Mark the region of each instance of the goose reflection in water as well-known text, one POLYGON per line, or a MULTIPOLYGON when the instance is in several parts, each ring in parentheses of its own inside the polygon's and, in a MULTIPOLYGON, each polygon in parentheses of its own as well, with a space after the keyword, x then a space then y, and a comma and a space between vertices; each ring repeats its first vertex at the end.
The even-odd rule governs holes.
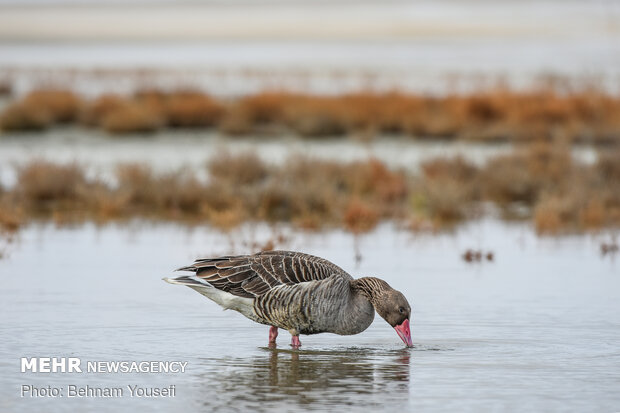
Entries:
POLYGON ((199 403, 212 409, 219 408, 261 410, 281 410, 285 401, 285 411, 304 411, 310 408, 327 408, 337 406, 371 406, 375 404, 401 406, 408 404, 410 372, 410 349, 384 350, 365 348, 325 350, 319 351, 302 351, 272 348, 262 348, 264 354, 251 358, 224 358, 207 364, 221 366, 218 370, 203 371, 197 379, 200 384, 198 391, 199 403))

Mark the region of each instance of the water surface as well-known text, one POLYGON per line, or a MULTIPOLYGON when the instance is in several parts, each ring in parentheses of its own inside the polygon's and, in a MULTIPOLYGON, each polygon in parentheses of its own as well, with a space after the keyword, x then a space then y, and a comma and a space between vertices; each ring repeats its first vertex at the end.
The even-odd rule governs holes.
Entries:
POLYGON ((16 81, 16 92, 22 93, 39 84, 57 84, 91 94, 110 92, 126 93, 136 87, 162 87, 197 86, 217 94, 245 94, 268 88, 282 88, 319 93, 339 93, 370 88, 380 90, 396 89, 435 92, 476 90, 481 85, 500 81, 515 87, 529 86, 542 75, 551 74, 572 80, 595 79, 617 93, 620 62, 620 8, 614 0, 582 1, 526 1, 506 0, 418 1, 394 0, 379 2, 360 0, 304 2, 300 1, 180 1, 140 0, 136 1, 28 0, 0 0, 0 70, 16 81), (105 76, 105 70, 139 70, 132 76, 105 76), (165 71, 153 76, 140 70, 145 68, 165 71))
POLYGON ((98 227, 91 225, 60 229, 50 225, 27 227, 14 242, 5 246, 5 258, 0 261, 0 336, 0 403, 3 411, 42 411, 144 409, 159 411, 309 411, 371 408, 378 411, 437 411, 456 410, 615 411, 620 404, 620 270, 613 256, 600 256, 599 245, 609 234, 551 239, 537 238, 528 226, 487 221, 470 223, 451 235, 413 235, 386 224, 358 240, 340 231, 318 234, 295 233, 285 228, 275 230, 288 238, 282 246, 324 256, 356 275, 381 276, 407 296, 413 308, 412 334, 415 348, 405 349, 396 334, 380 317, 362 334, 346 337, 328 334, 301 337, 302 350, 291 350, 289 334, 281 331, 276 349, 267 347, 267 328, 221 308, 188 288, 166 284, 160 277, 173 275, 171 270, 200 256, 251 251, 251 242, 264 242, 275 231, 264 226, 246 226, 228 236, 205 227, 189 229, 170 224, 131 223, 98 227), (185 374, 60 373, 52 374, 19 373, 19 357, 79 357, 83 360, 180 360, 189 362, 185 374), (115 398, 19 398, 21 384, 64 386, 71 384, 98 386, 176 386, 176 397, 164 399, 115 398), (494 251, 495 261, 469 264, 459 257, 467 247, 494 251), (357 246, 362 258, 357 265, 353 246, 357 246))
MULTIPOLYGON (((438 139, 420 140, 405 136, 381 136, 369 141, 338 137, 318 139, 304 139, 290 135, 273 138, 254 136, 233 139, 215 132, 183 130, 177 131, 162 131, 152 135, 129 135, 115 138, 102 132, 77 128, 56 128, 40 133, 23 133, 5 132, 0 141, 0 183, 10 186, 16 182, 16 168, 33 161, 45 160, 57 163, 69 163, 76 162, 84 167, 90 175, 100 175, 105 179, 114 180, 116 168, 119 163, 138 163, 147 165, 157 172, 168 172, 187 169, 204 179, 207 161, 222 154, 252 153, 268 163, 280 165, 298 156, 342 162, 377 159, 391 168, 402 168, 415 173, 423 162, 439 157, 461 157, 480 166, 492 158, 504 154, 512 153, 514 146, 510 143, 489 144, 468 142, 446 142, 438 139)), ((571 148, 574 160, 590 164, 597 160, 597 148, 585 145, 571 148)))

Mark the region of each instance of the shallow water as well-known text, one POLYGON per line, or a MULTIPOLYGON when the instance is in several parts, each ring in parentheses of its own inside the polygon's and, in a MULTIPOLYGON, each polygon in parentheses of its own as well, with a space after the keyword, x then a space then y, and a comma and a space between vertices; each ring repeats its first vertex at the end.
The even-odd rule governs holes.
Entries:
MULTIPOLYGON (((0 183, 10 186, 16 182, 16 166, 42 159, 59 163, 77 162, 85 167, 89 173, 111 180, 115 177, 116 166, 120 163, 140 163, 148 165, 158 172, 169 172, 185 168, 191 170, 200 177, 205 174, 207 161, 221 153, 253 153, 268 163, 281 164, 296 156, 344 162, 363 160, 373 157, 395 168, 403 168, 416 171, 422 161, 441 156, 460 156, 479 164, 496 155, 511 152, 512 144, 491 145, 468 143, 452 143, 448 145, 441 141, 419 141, 406 137, 386 137, 367 142, 343 138, 309 140, 290 136, 277 138, 253 137, 231 139, 218 133, 199 131, 164 131, 152 136, 133 135, 116 138, 97 131, 89 131, 79 128, 60 128, 40 134, 24 134, 6 133, 0 141, 0 183)), ((597 159, 593 149, 576 149, 576 154, 582 158, 597 159)))
POLYGON ((87 93, 126 92, 136 87, 159 87, 199 86, 212 93, 230 95, 250 93, 267 88, 282 88, 323 93, 338 93, 369 88, 381 90, 397 89, 436 92, 477 89, 483 79, 519 87, 528 86, 542 75, 552 74, 575 80, 593 78, 617 93, 619 84, 620 52, 619 32, 620 8, 614 0, 582 1, 527 1, 505 0, 418 1, 394 0, 379 2, 360 0, 306 2, 298 1, 107 1, 27 0, 32 6, 24 6, 24 0, 0 0, 0 72, 5 67, 10 77, 17 81, 16 91, 21 94, 39 83, 64 85, 87 93), (160 69, 178 73, 147 76, 142 71, 135 76, 106 78, 99 69, 144 69, 160 69), (70 71, 54 74, 54 69, 95 69, 91 75, 70 71), (32 73, 25 69, 42 69, 32 73))
POLYGON ((528 226, 488 220, 469 224, 453 234, 415 236, 386 224, 356 241, 351 235, 337 231, 319 234, 300 234, 284 228, 274 230, 261 226, 247 226, 228 236, 201 226, 192 230, 175 225, 134 223, 97 228, 92 225, 58 229, 51 225, 27 227, 5 250, 0 265, 0 335, 0 411, 114 411, 131 408, 170 411, 228 410, 235 411, 329 411, 368 408, 379 411, 450 411, 513 410, 558 411, 616 411, 620 403, 620 273, 616 256, 600 256, 598 244, 610 234, 546 239, 536 237, 528 226), (355 336, 320 335, 302 336, 302 350, 291 350, 289 333, 281 331, 276 349, 267 348, 267 328, 219 307, 187 288, 166 284, 160 279, 198 256, 250 252, 252 242, 265 242, 275 231, 288 239, 280 246, 325 256, 356 276, 378 275, 405 294, 413 307, 412 334, 415 348, 405 349, 395 332, 378 316, 367 331, 355 336), (82 361, 188 361, 186 373, 20 373, 20 356, 80 357, 82 361), (19 397, 22 384, 63 387, 71 384, 116 387, 132 384, 143 386, 176 386, 176 398, 122 398, 43 398, 19 397), (469 264, 459 257, 467 247, 494 251, 495 261, 469 264), (363 259, 356 265, 355 245, 363 259))
MULTIPOLYGON (((392 168, 402 168, 416 173, 422 162, 438 157, 453 157, 460 156, 479 165, 496 156, 513 152, 513 145, 508 143, 484 144, 465 142, 452 142, 448 144, 441 140, 417 140, 409 137, 384 136, 367 142, 344 138, 322 139, 305 139, 289 136, 270 138, 259 136, 232 139, 214 132, 184 130, 178 131, 165 131, 149 136, 133 135, 114 138, 104 133, 77 128, 57 128, 41 133, 5 133, 0 140, 0 183, 11 187, 16 181, 16 167, 38 160, 46 160, 58 163, 76 162, 85 167, 88 173, 113 181, 115 177, 116 166, 120 163, 142 163, 151 167, 157 172, 170 172, 185 168, 204 178, 206 161, 223 153, 254 153, 268 163, 281 164, 296 156, 304 156, 319 159, 347 162, 376 158, 392 168)), ((597 160, 597 149, 589 146, 576 146, 571 150, 575 160, 589 164, 597 160)))

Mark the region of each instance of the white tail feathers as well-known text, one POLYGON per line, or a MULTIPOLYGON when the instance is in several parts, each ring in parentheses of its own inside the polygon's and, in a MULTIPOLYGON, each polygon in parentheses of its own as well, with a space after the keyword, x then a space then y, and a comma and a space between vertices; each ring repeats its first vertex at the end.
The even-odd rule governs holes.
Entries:
POLYGON ((255 299, 243 297, 239 297, 227 292, 217 289, 194 275, 195 276, 183 276, 175 278, 163 278, 163 280, 171 284, 184 285, 190 287, 218 304, 225 309, 231 309, 239 312, 249 318, 255 320, 256 316, 253 306, 255 299))
POLYGON ((188 276, 180 276, 182 277, 172 278, 165 277, 161 279, 167 283, 181 285, 192 286, 209 285, 199 280, 194 277, 188 276))

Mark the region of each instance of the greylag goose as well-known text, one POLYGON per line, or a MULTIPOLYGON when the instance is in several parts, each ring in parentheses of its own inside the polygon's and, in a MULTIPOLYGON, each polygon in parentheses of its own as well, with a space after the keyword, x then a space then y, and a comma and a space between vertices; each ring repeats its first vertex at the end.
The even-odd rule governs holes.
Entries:
POLYGON ((268 251, 250 255, 226 256, 215 258, 198 259, 192 265, 181 267, 176 271, 189 271, 195 274, 163 279, 170 283, 188 286, 225 308, 235 310, 253 321, 270 326, 269 343, 274 345, 280 328, 289 331, 292 336, 291 345, 295 348, 302 346, 298 336, 328 332, 343 335, 357 334, 367 329, 373 321, 375 311, 393 327, 406 345, 412 347, 412 342, 409 323, 411 308, 403 294, 389 286, 387 282, 373 277, 354 279, 344 270, 327 260, 303 253, 286 251, 268 251))

